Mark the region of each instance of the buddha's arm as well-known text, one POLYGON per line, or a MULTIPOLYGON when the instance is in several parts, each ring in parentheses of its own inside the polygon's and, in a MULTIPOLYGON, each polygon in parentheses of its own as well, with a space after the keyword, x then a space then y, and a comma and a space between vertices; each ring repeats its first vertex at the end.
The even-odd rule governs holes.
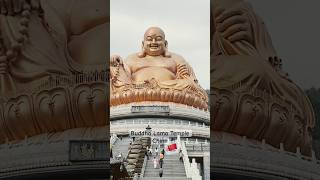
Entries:
POLYGON ((186 83, 187 81, 187 87, 195 92, 197 92, 201 97, 201 98, 207 102, 208 100, 207 94, 206 93, 198 83, 198 81, 192 68, 184 59, 184 58, 180 56, 175 55, 173 56, 177 65, 177 74, 176 72, 177 79, 179 79, 183 80, 182 82, 186 83))
POLYGON ((252 35, 250 25, 244 11, 240 8, 236 6, 228 9, 220 8, 222 7, 217 7, 214 11, 214 15, 216 23, 216 30, 221 34, 223 38, 227 39, 231 42, 234 42, 242 40, 252 43, 252 35))
MULTIPOLYGON (((72 8, 72 7, 75 3, 74 0, 67 0, 69 1, 61 0, 48 0, 46 1, 41 1, 41 5, 44 6, 44 3, 46 3, 46 6, 50 6, 58 16, 64 27, 67 32, 68 36, 69 35, 71 34, 70 25, 70 15, 72 8)), ((50 15, 48 15, 48 18, 50 18, 50 15)), ((46 13, 51 13, 49 12, 43 12, 46 13)))
POLYGON ((125 65, 121 57, 117 55, 113 55, 110 59, 110 79, 113 85, 119 87, 124 85, 131 84, 131 76, 129 68, 125 65))
POLYGON ((188 79, 194 81, 196 83, 198 82, 191 66, 187 63, 183 57, 177 55, 173 55, 176 57, 174 59, 177 65, 177 70, 176 75, 177 79, 188 79))
POLYGON ((52 12, 60 18, 55 21, 59 21, 58 25, 57 27, 56 22, 50 21, 49 25, 56 28, 54 30, 59 32, 59 35, 63 35, 67 42, 67 49, 69 54, 72 58, 72 62, 75 62, 74 66, 79 66, 80 69, 101 69, 105 63, 105 59, 109 56, 105 50, 107 47, 109 21, 107 3, 105 0, 92 0, 88 1, 78 0, 44 0, 42 3, 50 7, 50 11, 45 11, 47 19, 53 18, 48 14, 52 12))

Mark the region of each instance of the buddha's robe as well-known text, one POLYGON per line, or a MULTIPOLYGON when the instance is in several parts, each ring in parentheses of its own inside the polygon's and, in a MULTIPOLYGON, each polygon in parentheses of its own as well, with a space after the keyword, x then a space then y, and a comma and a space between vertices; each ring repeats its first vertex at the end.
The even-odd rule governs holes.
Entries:
MULTIPOLYGON (((228 122, 222 118, 215 118, 215 122, 213 122, 213 128, 217 131, 224 131, 233 133, 255 139, 266 139, 267 143, 279 146, 280 142, 284 143, 287 149, 294 151, 296 147, 300 147, 305 154, 310 154, 311 144, 311 130, 315 124, 315 119, 313 110, 310 102, 301 89, 288 78, 271 66, 268 60, 275 57, 276 53, 272 44, 271 39, 263 22, 253 11, 251 5, 239 0, 225 4, 221 1, 217 0, 214 6, 214 10, 220 6, 227 10, 232 8, 236 8, 243 12, 243 17, 247 18, 251 31, 250 35, 253 41, 249 42, 245 40, 241 40, 232 42, 222 36, 220 32, 215 28, 212 41, 213 49, 211 76, 211 90, 228 89, 233 92, 242 93, 246 93, 254 91, 261 92, 272 98, 270 102, 276 99, 285 103, 287 109, 295 109, 294 115, 287 112, 272 112, 264 115, 265 117, 256 119, 250 122, 242 122, 238 119, 232 122, 228 122), (290 121, 285 127, 280 122, 279 118, 272 116, 277 113, 286 116, 282 118, 290 121), (226 126, 231 123, 232 126, 226 126), (266 117, 266 122, 263 121, 266 117)), ((265 99, 266 103, 269 100, 265 99)))

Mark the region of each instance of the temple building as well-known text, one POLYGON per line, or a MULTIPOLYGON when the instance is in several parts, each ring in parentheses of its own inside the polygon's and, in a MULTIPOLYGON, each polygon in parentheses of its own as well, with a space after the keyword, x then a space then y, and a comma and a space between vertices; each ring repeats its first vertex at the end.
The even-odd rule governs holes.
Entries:
POLYGON ((118 55, 112 56, 110 60, 110 80, 111 84, 110 105, 110 125, 111 143, 114 160, 120 153, 124 164, 131 177, 143 179, 153 179, 158 177, 158 169, 154 169, 152 163, 152 159, 148 160, 145 154, 147 147, 151 148, 166 149, 163 168, 164 177, 186 178, 199 179, 210 179, 209 161, 210 149, 210 123, 208 107, 208 96, 206 91, 200 86, 192 68, 183 57, 168 51, 167 47, 168 43, 163 30, 157 27, 150 27, 145 33, 141 52, 130 55, 124 60, 118 55), (183 154, 183 163, 179 162, 179 157, 178 153, 171 153, 169 148, 165 148, 171 144, 177 145, 177 151, 181 150, 183 154))

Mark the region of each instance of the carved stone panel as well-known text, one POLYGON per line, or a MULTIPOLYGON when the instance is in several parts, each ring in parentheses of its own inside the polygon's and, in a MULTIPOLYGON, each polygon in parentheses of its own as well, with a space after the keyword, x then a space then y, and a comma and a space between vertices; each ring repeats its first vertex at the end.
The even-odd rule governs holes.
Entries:
POLYGON ((71 114, 70 102, 70 98, 67 89, 60 87, 62 88, 55 88, 48 90, 44 90, 34 96, 34 103, 36 116, 41 132, 54 132, 72 128, 74 126, 71 114))
POLYGON ((268 127, 265 133, 265 138, 267 142, 272 144, 277 147, 281 144, 279 143, 285 142, 285 141, 287 134, 290 134, 290 129, 288 128, 289 124, 289 118, 290 118, 289 114, 290 114, 287 108, 288 106, 277 104, 279 103, 272 103, 271 102, 269 110, 270 109, 269 113, 270 118, 268 127), (277 134, 277 136, 274 135, 277 134))
POLYGON ((2 127, 2 130, 0 130, 0 143, 3 143, 7 137, 7 135, 5 131, 6 127, 5 126, 4 111, 3 105, 4 104, 0 103, 0 127, 2 127))
POLYGON ((31 97, 26 95, 21 95, 14 98, 9 99, 5 105, 5 109, 4 116, 5 120, 4 125, 7 128, 7 132, 9 136, 9 140, 12 139, 22 139, 26 136, 31 136, 35 134, 38 132, 33 112, 32 103, 31 97))
POLYGON ((213 124, 213 129, 223 130, 227 130, 230 129, 235 115, 237 106, 236 102, 237 102, 235 94, 230 91, 226 90, 214 90, 212 96, 211 95, 212 101, 212 106, 213 110, 211 116, 211 124, 213 124))
POLYGON ((239 99, 239 106, 238 104, 239 109, 237 115, 237 121, 235 122, 233 130, 241 135, 242 135, 253 138, 261 138, 261 134, 264 128, 265 130, 267 123, 267 108, 266 103, 262 98, 258 97, 248 94, 243 94, 239 99))
POLYGON ((73 91, 73 100, 74 114, 76 121, 77 127, 87 126, 97 126, 106 125, 107 121, 107 109, 106 111, 107 103, 106 99, 107 95, 106 86, 104 83, 93 83, 91 84, 83 84, 75 87, 73 91))

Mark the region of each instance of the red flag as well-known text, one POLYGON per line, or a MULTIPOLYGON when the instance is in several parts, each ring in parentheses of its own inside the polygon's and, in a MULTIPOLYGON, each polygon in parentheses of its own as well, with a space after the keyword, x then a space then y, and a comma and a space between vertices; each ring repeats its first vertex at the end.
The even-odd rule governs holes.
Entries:
POLYGON ((168 145, 168 151, 173 151, 177 149, 177 145, 175 143, 173 144, 168 145))

